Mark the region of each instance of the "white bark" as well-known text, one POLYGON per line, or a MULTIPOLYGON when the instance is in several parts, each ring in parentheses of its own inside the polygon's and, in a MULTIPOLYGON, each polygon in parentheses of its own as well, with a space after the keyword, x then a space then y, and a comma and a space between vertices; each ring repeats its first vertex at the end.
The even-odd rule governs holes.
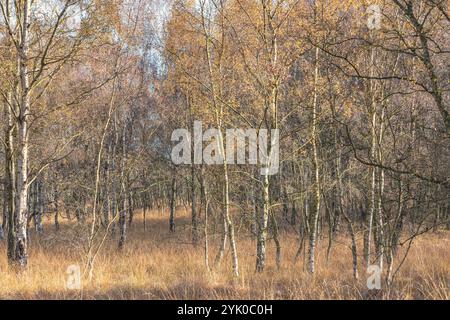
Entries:
POLYGON ((320 211, 320 172, 318 156, 317 130, 318 114, 318 92, 319 70, 319 48, 316 48, 315 59, 314 85, 313 114, 311 133, 311 137, 313 152, 314 175, 315 179, 314 184, 314 206, 310 222, 310 237, 309 241, 308 264, 308 270, 312 275, 315 271, 315 255, 317 236, 318 222, 320 211))
POLYGON ((18 177, 17 182, 17 190, 18 188, 17 198, 15 236, 16 240, 15 253, 13 261, 22 267, 26 266, 28 261, 27 238, 27 228, 28 210, 27 206, 28 190, 28 172, 29 150, 29 124, 28 124, 30 113, 30 92, 29 83, 28 60, 28 52, 29 46, 28 29, 30 25, 30 10, 31 0, 24 0, 22 8, 21 35, 19 49, 19 66, 21 86, 20 87, 20 106, 18 124, 18 160, 17 173, 18 177))

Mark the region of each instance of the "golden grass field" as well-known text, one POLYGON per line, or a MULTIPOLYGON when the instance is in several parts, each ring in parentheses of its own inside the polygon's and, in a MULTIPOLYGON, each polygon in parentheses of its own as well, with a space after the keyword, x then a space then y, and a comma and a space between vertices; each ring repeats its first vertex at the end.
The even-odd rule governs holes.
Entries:
MULTIPOLYGON (((205 268, 203 246, 195 248, 189 243, 189 218, 186 212, 178 212, 176 235, 168 233, 167 214, 155 213, 149 214, 147 218, 148 231, 144 232, 141 215, 137 215, 132 227, 128 229, 127 245, 123 251, 117 251, 117 239, 108 239, 97 257, 92 281, 83 280, 82 290, 68 290, 65 285, 67 267, 76 264, 82 266, 85 259, 82 232, 68 222, 63 222, 60 233, 56 234, 50 221, 46 221, 45 234, 39 238, 33 233, 28 270, 18 274, 8 268, 5 242, 0 242, 0 299, 212 299, 360 299, 374 298, 367 291, 365 274, 360 269, 360 279, 357 283, 352 279, 351 256, 347 239, 339 238, 333 249, 330 260, 326 261, 327 238, 320 240, 316 275, 312 277, 304 270, 302 258, 294 266, 293 259, 298 248, 298 240, 295 234, 282 234, 282 270, 276 271, 273 242, 268 247, 267 270, 262 274, 255 274, 255 241, 249 237, 238 238, 238 250, 241 275, 239 279, 233 279, 230 264, 230 254, 228 250, 221 266, 208 273, 205 268)), ((384 289, 375 296, 380 299, 449 299, 450 257, 450 232, 442 232, 424 235, 416 240, 395 284, 390 290, 384 289)), ((218 235, 211 237, 210 259, 212 265, 217 249, 218 235)))

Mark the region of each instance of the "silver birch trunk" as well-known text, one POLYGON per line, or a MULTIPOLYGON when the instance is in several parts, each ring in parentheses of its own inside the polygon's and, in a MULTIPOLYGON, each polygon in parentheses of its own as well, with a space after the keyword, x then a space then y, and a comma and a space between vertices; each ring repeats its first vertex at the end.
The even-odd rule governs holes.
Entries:
POLYGON ((202 199, 201 203, 203 207, 204 213, 204 230, 203 228, 204 234, 204 254, 205 266, 208 272, 211 271, 211 270, 209 262, 209 247, 208 230, 209 200, 207 187, 205 182, 204 173, 204 169, 202 166, 201 177, 201 195, 202 199))
POLYGON ((268 227, 269 212, 270 208, 269 187, 269 176, 265 175, 263 179, 262 194, 263 192, 263 207, 262 214, 259 219, 258 225, 257 248, 257 253, 256 268, 257 272, 263 272, 265 268, 266 256, 266 246, 268 227))
POLYGON ((197 207, 195 177, 195 167, 193 163, 191 166, 191 185, 190 183, 191 191, 191 214, 192 221, 191 219, 192 227, 192 241, 194 246, 197 246, 198 242, 199 235, 198 230, 198 224, 197 207))
POLYGON ((314 184, 314 202, 313 200, 314 207, 311 214, 310 225, 309 251, 308 254, 308 271, 313 275, 315 271, 315 256, 318 222, 320 211, 320 172, 318 156, 317 133, 318 111, 318 92, 319 70, 319 48, 316 48, 315 59, 314 86, 313 111, 311 134, 313 153, 314 175, 315 179, 314 184))
MULTIPOLYGON (((367 268, 371 263, 371 242, 373 225, 374 213, 375 209, 376 183, 376 170, 375 166, 370 168, 371 175, 369 204, 365 222, 364 239, 364 260, 367 268)), ((372 79, 369 84, 370 88, 369 93, 371 96, 370 114, 371 116, 371 160, 375 162, 376 152, 376 146, 377 142, 376 131, 376 123, 375 100, 374 85, 372 79)), ((375 52, 372 48, 371 55, 371 77, 374 73, 374 66, 375 52)))
POLYGON ((43 231, 42 219, 44 208, 43 186, 42 182, 39 178, 36 182, 34 190, 34 217, 35 229, 38 234, 39 234, 43 233, 44 229, 43 231))
POLYGON ((29 46, 28 29, 30 25, 30 10, 31 0, 24 0, 22 7, 21 35, 19 49, 19 60, 20 80, 21 84, 20 89, 20 112, 18 122, 18 147, 17 186, 18 192, 16 198, 17 207, 16 208, 16 215, 15 236, 16 240, 15 251, 13 262, 20 267, 26 267, 28 260, 27 225, 28 213, 27 203, 28 195, 29 138, 28 124, 30 113, 30 94, 28 64, 28 52, 29 46))
POLYGON ((124 124, 122 140, 122 152, 121 175, 122 201, 119 216, 119 242, 118 246, 120 250, 124 247, 126 240, 127 216, 130 204, 129 203, 128 187, 125 174, 126 167, 127 151, 127 134, 128 120, 126 115, 124 115, 124 124))
POLYGON ((175 221, 176 201, 176 181, 175 174, 174 172, 172 179, 171 185, 170 200, 170 211, 169 224, 170 232, 174 233, 176 228, 175 221))
MULTIPOLYGON (((60 230, 59 217, 59 203, 58 205, 59 199, 59 194, 58 189, 57 182, 55 181, 54 185, 53 193, 54 209, 55 209, 54 220, 55 231, 57 232, 60 230)), ((57 178, 55 175, 55 180, 58 179, 57 178)))
POLYGON ((213 66, 210 49, 210 44, 211 40, 207 28, 205 18, 206 20, 204 9, 204 2, 201 8, 202 16, 202 25, 205 37, 205 53, 207 60, 212 101, 216 114, 216 121, 220 137, 219 138, 219 148, 224 159, 223 163, 224 193, 223 212, 224 220, 226 223, 226 230, 227 230, 231 248, 232 262, 233 273, 237 278, 239 275, 239 271, 237 250, 234 226, 229 210, 230 205, 229 194, 229 186, 228 165, 225 153, 224 141, 222 124, 223 120, 223 108, 222 103, 218 103, 216 86, 213 71, 213 66))

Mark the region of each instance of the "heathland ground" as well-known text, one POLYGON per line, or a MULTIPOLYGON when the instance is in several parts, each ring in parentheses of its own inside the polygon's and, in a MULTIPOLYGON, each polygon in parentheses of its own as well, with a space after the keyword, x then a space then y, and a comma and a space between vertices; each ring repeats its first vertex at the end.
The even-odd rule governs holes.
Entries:
MULTIPOLYGON (((205 268, 203 242, 196 249, 190 242, 190 223, 188 213, 179 210, 177 220, 177 231, 173 234, 169 232, 166 212, 153 212, 147 215, 147 228, 144 232, 142 215, 137 215, 129 231, 126 247, 121 251, 117 251, 117 240, 108 236, 95 262, 93 277, 90 282, 84 276, 81 290, 70 290, 66 288, 67 270, 70 265, 80 265, 82 271, 85 258, 86 243, 83 228, 72 222, 64 221, 58 234, 54 231, 50 220, 45 220, 45 233, 39 236, 32 231, 29 267, 19 275, 8 267, 6 254, 0 255, 0 299, 7 299, 366 299, 370 298, 397 299, 449 299, 450 259, 450 232, 444 231, 427 234, 415 240, 408 256, 397 276, 395 283, 390 289, 384 288, 375 294, 368 292, 366 284, 367 277, 361 268, 359 281, 353 281, 349 240, 342 236, 337 238, 328 262, 326 256, 328 242, 326 238, 320 239, 316 273, 313 278, 306 272, 302 256, 294 263, 299 241, 294 230, 284 232, 281 237, 282 249, 281 269, 277 270, 275 263, 275 249, 272 243, 268 246, 267 270, 262 274, 255 273, 255 240, 250 237, 238 237, 238 251, 240 262, 240 276, 238 280, 234 279, 231 270, 229 249, 227 250, 222 263, 209 272, 205 268)), ((210 234, 210 262, 213 266, 221 234, 218 229, 217 234, 210 234)), ((0 251, 6 252, 6 245, 4 241, 0 243, 0 251)))

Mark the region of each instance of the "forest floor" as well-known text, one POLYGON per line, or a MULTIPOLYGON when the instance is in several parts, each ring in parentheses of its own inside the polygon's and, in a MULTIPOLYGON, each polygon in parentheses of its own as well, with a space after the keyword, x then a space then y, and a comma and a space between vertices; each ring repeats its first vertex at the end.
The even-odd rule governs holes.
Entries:
MULTIPOLYGON (((352 261, 348 238, 341 237, 336 240, 328 261, 326 261, 327 241, 326 237, 320 240, 316 274, 312 278, 305 270, 302 256, 294 263, 299 241, 294 231, 283 233, 281 237, 282 251, 281 269, 277 270, 275 264, 275 249, 273 241, 269 241, 266 271, 262 274, 255 274, 255 260, 256 242, 250 237, 238 237, 238 248, 240 276, 237 280, 232 276, 230 253, 228 248, 221 264, 211 272, 207 272, 205 265, 203 242, 195 249, 190 242, 190 226, 188 214, 180 211, 177 220, 177 233, 171 234, 168 229, 167 214, 153 213, 147 215, 147 230, 144 232, 142 216, 138 214, 128 232, 127 244, 122 251, 117 251, 117 240, 108 236, 95 261, 92 281, 83 280, 81 290, 71 290, 67 288, 68 268, 74 264, 84 268, 86 242, 83 229, 67 221, 61 222, 61 229, 57 234, 49 219, 45 225, 45 233, 39 237, 32 231, 28 269, 18 275, 8 267, 5 241, 0 242, 0 299, 195 299, 297 299, 449 299, 450 259, 450 232, 444 231, 426 234, 415 240, 410 252, 391 289, 383 289, 375 295, 369 293, 366 286, 367 277, 361 268, 359 281, 354 281, 352 275, 352 261)), ((218 231, 216 236, 211 236, 210 263, 213 266, 220 236, 218 231)), ((396 265, 402 256, 403 248, 399 254, 396 265)))

